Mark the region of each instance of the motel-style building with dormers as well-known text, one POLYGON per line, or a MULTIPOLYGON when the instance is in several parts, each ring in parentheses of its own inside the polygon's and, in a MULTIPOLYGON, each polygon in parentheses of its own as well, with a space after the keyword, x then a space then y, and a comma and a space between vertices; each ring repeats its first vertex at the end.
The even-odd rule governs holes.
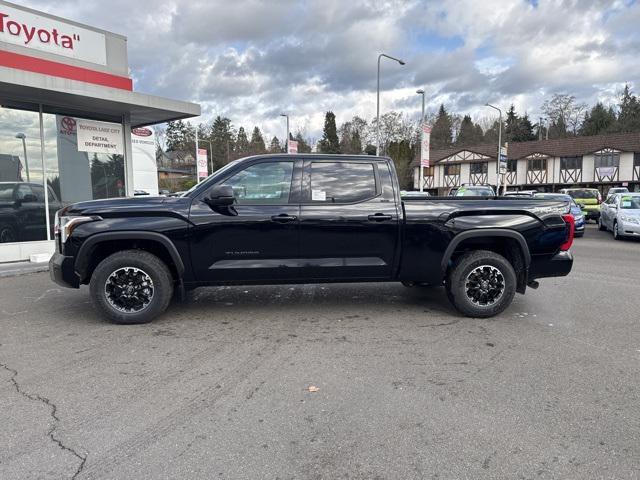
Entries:
MULTIPOLYGON (((553 192, 562 188, 579 186, 597 188, 604 194, 613 186, 626 186, 631 191, 640 191, 640 133, 618 133, 594 136, 582 136, 559 139, 522 142, 508 144, 506 173, 502 175, 501 184, 506 183, 508 190, 537 190, 543 192, 553 192)), ((490 184, 495 186, 497 182, 496 164, 497 158, 497 144, 481 144, 470 146, 430 150, 430 168, 424 168, 424 189, 433 195, 446 195, 452 188, 465 184, 490 184)), ((419 189, 419 161, 414 161, 413 166, 414 189, 419 189)))

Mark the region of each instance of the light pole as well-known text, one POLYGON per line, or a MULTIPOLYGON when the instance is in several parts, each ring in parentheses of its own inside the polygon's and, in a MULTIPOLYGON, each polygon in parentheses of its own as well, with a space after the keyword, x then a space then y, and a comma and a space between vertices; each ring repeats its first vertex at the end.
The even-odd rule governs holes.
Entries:
POLYGON ((500 164, 501 150, 502 144, 501 146, 502 123, 502 113, 501 109, 497 107, 490 104, 486 103, 486 107, 487 106, 496 110, 499 112, 499 129, 498 142, 497 165, 497 187, 496 192, 499 196, 500 184, 500 164))
POLYGON ((286 117, 286 135, 285 146, 286 150, 285 150, 288 155, 289 152, 289 137, 290 133, 289 128, 289 115, 285 113, 281 113, 280 116, 286 117))
MULTIPOLYGON (((420 138, 422 139, 423 134, 422 129, 424 121, 425 109, 425 92, 423 89, 419 89, 415 92, 420 95, 421 95, 422 99, 421 117, 419 122, 420 130, 420 138)), ((423 154, 422 150, 424 147, 424 142, 421 141, 420 165, 419 170, 420 179, 419 182, 419 191, 423 192, 424 177, 422 159, 424 155, 423 154)))
POLYGON ((376 155, 380 154, 379 150, 380 144, 380 127, 379 123, 380 103, 380 66, 381 58, 384 57, 393 60, 397 62, 401 65, 405 65, 405 62, 402 60, 383 53, 378 55, 377 66, 377 102, 376 125, 376 155))
POLYGON ((30 177, 29 170, 27 153, 26 144, 26 135, 23 133, 19 133, 14 137, 22 140, 23 149, 24 155, 25 167, 27 178, 27 182, 30 182, 30 177))

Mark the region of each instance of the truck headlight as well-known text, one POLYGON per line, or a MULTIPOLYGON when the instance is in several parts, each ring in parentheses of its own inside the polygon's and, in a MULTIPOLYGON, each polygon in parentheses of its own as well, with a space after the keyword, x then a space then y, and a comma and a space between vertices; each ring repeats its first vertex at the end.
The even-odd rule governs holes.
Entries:
POLYGON ((73 231, 78 225, 100 219, 100 217, 84 216, 59 216, 57 211, 55 217, 54 233, 56 237, 59 236, 63 245, 71 235, 73 231))

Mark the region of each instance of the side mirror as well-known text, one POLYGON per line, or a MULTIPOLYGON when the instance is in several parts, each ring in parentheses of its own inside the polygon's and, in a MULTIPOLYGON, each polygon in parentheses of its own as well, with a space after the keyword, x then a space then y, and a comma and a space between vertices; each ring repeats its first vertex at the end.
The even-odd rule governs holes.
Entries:
POLYGON ((37 202, 37 198, 35 195, 31 194, 27 194, 23 196, 22 203, 32 203, 37 202))
POLYGON ((235 201, 234 193, 232 187, 228 185, 219 185, 214 187, 213 187, 206 199, 206 203, 211 207, 218 206, 231 206, 235 201))

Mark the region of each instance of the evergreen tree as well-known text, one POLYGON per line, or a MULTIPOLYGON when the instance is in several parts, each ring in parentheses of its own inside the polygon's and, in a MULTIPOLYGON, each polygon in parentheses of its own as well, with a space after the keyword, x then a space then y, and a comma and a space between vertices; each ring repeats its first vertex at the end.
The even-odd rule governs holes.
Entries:
POLYGON ((512 104, 507 112, 506 116, 505 127, 503 133, 503 142, 510 142, 515 141, 515 138, 517 138, 520 124, 520 120, 517 114, 516 114, 514 105, 512 104))
POLYGON ((249 141, 246 134, 244 127, 241 126, 238 131, 235 143, 234 153, 237 158, 241 158, 249 155, 249 141))
POLYGON ((340 152, 346 154, 362 154, 362 142, 359 129, 353 122, 344 122, 340 128, 340 152))
POLYGON ((535 140, 536 138, 533 125, 530 120, 526 112, 520 119, 518 125, 517 135, 513 139, 513 141, 520 142, 535 140))
POLYGON ((620 98, 618 119, 616 127, 616 131, 623 132, 640 132, 640 103, 635 95, 633 95, 629 86, 626 84, 624 90, 620 98))
POLYGON ((255 126, 252 133, 249 149, 251 154, 254 155, 266 153, 266 148, 264 140, 261 132, 259 128, 255 126))
POLYGON ((212 160, 214 164, 214 169, 219 168, 227 163, 232 159, 232 155, 234 148, 234 133, 232 129, 231 120, 225 117, 217 116, 212 123, 208 134, 208 138, 211 142, 212 156, 212 160))
POLYGON ((552 121, 549 127, 549 139, 557 139, 564 138, 568 137, 567 127, 563 117, 561 116, 552 121))
MULTIPOLYGON (((469 146, 478 143, 477 131, 473 122, 469 115, 465 115, 462 120, 460 126, 460 130, 456 142, 456 146, 469 146)), ((480 135, 480 140, 482 137, 480 135)))
POLYGON ((189 122, 179 121, 171 121, 167 123, 166 136, 166 145, 167 151, 184 152, 195 152, 195 129, 189 122))
POLYGON ((446 110, 443 104, 441 105, 431 132, 431 144, 433 149, 440 149, 452 146, 452 121, 450 116, 446 110))
POLYGON ((269 153, 282 153, 283 151, 279 140, 275 135, 270 142, 269 153))
POLYGON ((498 120, 495 120, 491 127, 487 129, 484 133, 483 140, 484 143, 493 143, 497 144, 499 137, 499 126, 500 124, 498 120))
POLYGON ((312 149, 312 148, 309 142, 304 138, 303 133, 299 130, 298 130, 293 138, 293 140, 297 141, 298 143, 298 153, 311 153, 312 149))
POLYGON ((340 148, 336 125, 335 115, 332 111, 326 112, 322 139, 318 143, 318 150, 322 153, 330 153, 335 154, 340 153, 340 148))
POLYGON ((583 123, 580 129, 580 135, 596 135, 606 133, 613 130, 616 126, 616 117, 615 113, 611 107, 607 108, 600 102, 597 102, 585 116, 583 123))
POLYGON ((389 143, 388 150, 388 155, 393 160, 396 170, 401 189, 411 189, 413 182, 413 168, 411 167, 411 163, 417 153, 420 144, 412 143, 408 140, 402 140, 400 141, 393 141, 389 143))

